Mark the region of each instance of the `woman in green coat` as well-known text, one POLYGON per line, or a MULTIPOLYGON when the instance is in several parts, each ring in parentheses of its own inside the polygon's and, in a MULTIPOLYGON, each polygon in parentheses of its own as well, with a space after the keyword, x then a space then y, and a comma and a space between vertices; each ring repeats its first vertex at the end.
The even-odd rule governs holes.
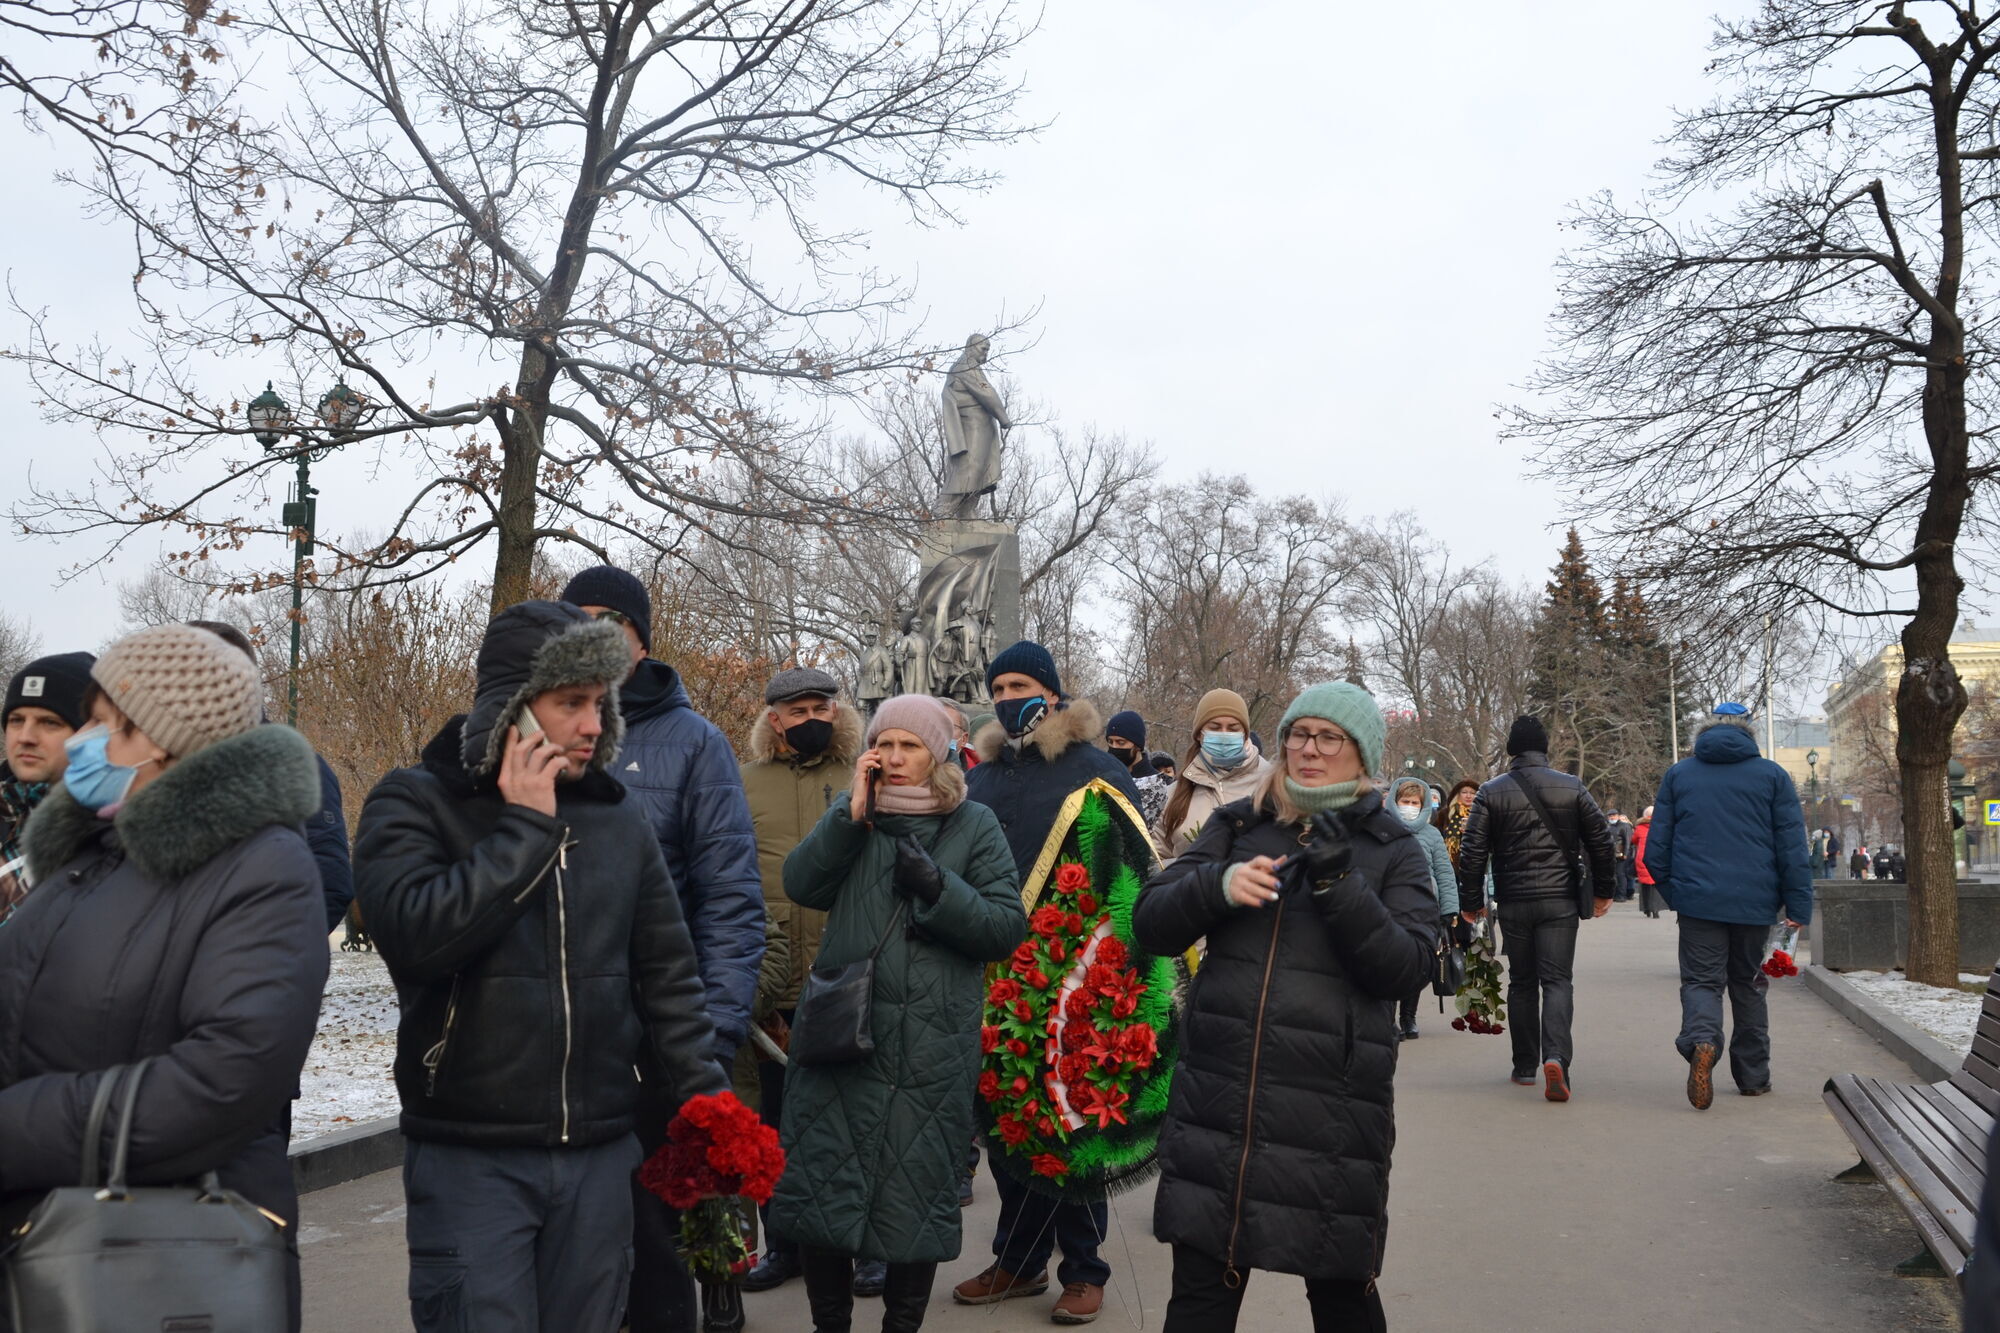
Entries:
POLYGON ((958 1257, 961 1239, 958 1179, 968 1141, 979 1069, 983 967, 1008 957, 1027 935, 1015 864, 997 819, 986 806, 966 802, 963 773, 948 759, 954 727, 943 706, 927 696, 903 695, 877 709, 851 788, 785 860, 783 887, 794 903, 830 913, 816 966, 824 971, 867 958, 876 948, 871 1017, 875 1051, 859 1063, 790 1068, 781 1134, 788 1164, 770 1205, 774 1227, 799 1241, 815 1333, 849 1333, 854 1259, 887 1261, 884 1333, 913 1333, 922 1322, 938 1263, 958 1257))

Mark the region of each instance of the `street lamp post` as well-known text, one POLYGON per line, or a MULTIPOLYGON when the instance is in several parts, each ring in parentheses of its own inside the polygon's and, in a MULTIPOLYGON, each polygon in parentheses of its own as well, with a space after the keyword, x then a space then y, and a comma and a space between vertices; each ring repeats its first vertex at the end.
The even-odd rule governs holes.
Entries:
MULTIPOLYGON (((287 723, 296 727, 298 712, 298 670, 301 651, 303 563, 315 551, 316 491, 310 480, 310 464, 326 451, 324 446, 315 448, 306 430, 296 426, 291 407, 267 380, 266 390, 248 403, 246 414, 256 439, 267 453, 277 454, 287 434, 297 433, 302 441, 294 451, 297 473, 290 497, 281 509, 281 520, 294 540, 287 712, 287 723)), ((320 398, 316 413, 336 443, 351 434, 366 405, 365 398, 338 379, 335 386, 320 398)))

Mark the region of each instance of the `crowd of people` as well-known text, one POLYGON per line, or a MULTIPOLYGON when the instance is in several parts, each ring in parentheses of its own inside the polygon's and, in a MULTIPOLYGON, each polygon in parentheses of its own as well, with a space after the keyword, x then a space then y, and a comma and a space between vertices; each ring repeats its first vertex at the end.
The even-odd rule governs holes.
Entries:
POLYGON ((1810 920, 1812 868, 1839 854, 1824 835, 1809 845, 1795 790, 1737 713, 1718 714, 1636 822, 1602 810, 1581 781, 1553 767, 1540 721, 1514 721, 1501 774, 1437 786, 1383 773, 1385 716, 1364 688, 1340 681, 1302 689, 1261 738, 1243 698, 1218 686, 1196 705, 1178 759, 1147 749, 1147 720, 1072 697, 1050 652, 1024 640, 991 659, 984 716, 932 696, 896 695, 863 718, 826 671, 792 666, 771 678, 741 759, 652 648, 650 602, 638 578, 607 565, 579 573, 558 599, 507 607, 486 626, 467 709, 365 797, 350 862, 337 782, 299 734, 269 722, 249 645, 224 625, 166 625, 30 664, 8 685, 0 860, 0 1235, 100 1155, 87 1130, 120 1068, 144 1061, 128 1148, 134 1183, 180 1182, 208 1173, 282 1223, 291 1248, 284 1299, 298 1328, 297 1203, 286 1158, 289 1112, 327 975, 327 934, 352 898, 396 985, 410 1312, 417 1330, 689 1330, 732 1326, 675 1253, 679 1215, 635 1175, 688 1098, 730 1089, 778 1129, 787 1163, 767 1206, 741 1208, 751 1294, 802 1279, 816 1333, 848 1333, 859 1297, 880 1296, 883 1330, 920 1328, 942 1265, 956 1261, 981 1150, 1001 1208, 988 1263, 949 1289, 962 1305, 1040 1298, 1057 1325, 1094 1321, 1109 1283, 1107 1196, 1158 1171, 1152 1230, 1173 1252, 1166 1333, 1233 1328, 1253 1269, 1303 1275, 1318 1330, 1386 1328, 1380 1295, 1398 1046, 1418 1037, 1417 1003, 1445 956, 1497 922, 1506 961, 1510 1076, 1558 1105, 1575 1096, 1572 969, 1581 923, 1636 895, 1647 916, 1677 910, 1688 1102, 1708 1108, 1721 1055, 1743 1096, 1769 1092, 1771 1054, 1760 962, 1772 924, 1810 920), (825 996, 858 974, 867 994, 860 1057, 825 1057, 825 996))

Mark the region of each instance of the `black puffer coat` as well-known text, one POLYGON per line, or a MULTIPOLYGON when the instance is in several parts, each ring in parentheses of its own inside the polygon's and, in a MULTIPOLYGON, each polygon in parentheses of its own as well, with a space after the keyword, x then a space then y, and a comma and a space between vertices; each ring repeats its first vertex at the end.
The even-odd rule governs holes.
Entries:
POLYGON ((1569 899, 1572 893, 1566 856, 1518 785, 1523 779, 1533 782, 1559 833, 1582 852, 1596 898, 1612 899, 1617 887, 1616 865, 1609 823, 1580 780, 1549 768, 1545 753, 1530 752, 1514 757, 1508 772, 1482 784, 1467 815, 1457 863, 1461 912, 1479 911, 1486 906, 1485 881, 1490 860, 1497 900, 1501 903, 1546 899, 1569 899))
POLYGON ((1342 815, 1354 842, 1354 869, 1323 892, 1313 892, 1297 859, 1283 875, 1279 900, 1260 909, 1232 907, 1222 889, 1228 868, 1257 857, 1300 853, 1303 826, 1278 824, 1250 798, 1218 808, 1190 848, 1146 886, 1135 911, 1135 932, 1142 947, 1165 956, 1180 953, 1205 935, 1209 951, 1188 993, 1181 1052, 1159 1150, 1161 1171, 1153 1227, 1160 1241, 1189 1245, 1243 1271, 1256 1268, 1318 1278, 1364 1280, 1379 1275, 1385 1238, 1388 1179, 1394 1135, 1392 1087, 1397 1055, 1395 1001, 1415 991, 1429 973, 1438 918, 1426 855, 1408 828, 1370 791, 1342 815))
POLYGON ((42 803, 26 829, 26 851, 38 887, 0 929, 0 1234, 5 1234, 50 1187, 78 1183, 84 1122, 103 1070, 155 1055, 138 1091, 130 1163, 134 1184, 172 1183, 217 1169, 224 1184, 292 1222, 297 1216, 283 1118, 313 1037, 329 960, 320 875, 300 827, 319 807, 320 791, 312 748, 290 728, 265 725, 181 759, 131 797, 110 824, 79 806, 59 784, 42 803))
MULTIPOLYGON (((725 1088, 691 941, 655 838, 643 815, 601 767, 617 749, 616 728, 608 724, 591 767, 580 780, 558 782, 556 817, 507 803, 496 788, 499 741, 535 694, 565 684, 618 678, 629 664, 621 633, 564 604, 530 602, 496 616, 480 655, 479 692, 470 718, 454 719, 426 749, 422 766, 388 774, 366 800, 355 847, 356 890, 372 935, 398 987, 401 1011, 395 1072, 405 1133, 414 1138, 481 1145, 586 1146, 614 1140, 634 1128, 640 1088, 633 1067, 645 1042, 665 1073, 669 1103, 725 1088)), ((616 719, 615 690, 606 699, 607 724, 616 719)))

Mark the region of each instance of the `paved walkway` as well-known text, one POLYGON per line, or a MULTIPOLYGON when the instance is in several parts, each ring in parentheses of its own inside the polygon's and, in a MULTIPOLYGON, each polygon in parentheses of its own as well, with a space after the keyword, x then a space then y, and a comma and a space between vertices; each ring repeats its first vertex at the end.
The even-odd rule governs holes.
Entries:
MULTIPOLYGON (((1626 906, 1582 927, 1574 1101, 1560 1107, 1508 1082, 1507 1038, 1452 1033, 1426 1000, 1420 1041, 1403 1048, 1384 1294, 1392 1329, 1407 1333, 1437 1330, 1631 1329, 1702 1333, 1767 1333, 1776 1328, 1867 1332, 1958 1327, 1947 1282, 1896 1278, 1891 1269, 1920 1246, 1879 1185, 1837 1185, 1829 1178, 1856 1159, 1819 1099, 1827 1075, 1854 1070, 1908 1080, 1908 1070, 1792 979, 1772 985, 1775 1094, 1755 1101, 1736 1097, 1724 1077, 1714 1109, 1698 1114, 1684 1102, 1685 1067, 1670 1048, 1678 1019, 1672 918, 1649 921, 1626 906)), ((307 1330, 330 1333, 407 1329, 399 1179, 391 1172, 306 1197, 303 1234, 307 1330)), ((1150 1190, 1116 1200, 1107 1254, 1117 1271, 1099 1328, 1157 1330, 1168 1291, 1168 1251, 1150 1237, 1150 1190)), ((996 1211, 992 1189, 982 1173, 977 1204, 967 1213, 967 1254, 943 1270, 927 1328, 946 1333, 1020 1333, 1049 1327, 1043 1298, 979 1310, 951 1305, 947 1286, 983 1267, 996 1211)), ((1303 1285, 1293 1277, 1260 1274, 1250 1283, 1242 1329, 1308 1329, 1303 1285)), ((800 1333, 811 1328, 800 1284, 748 1298, 751 1333, 800 1333)), ((856 1328, 874 1327, 865 1302, 856 1328)))

